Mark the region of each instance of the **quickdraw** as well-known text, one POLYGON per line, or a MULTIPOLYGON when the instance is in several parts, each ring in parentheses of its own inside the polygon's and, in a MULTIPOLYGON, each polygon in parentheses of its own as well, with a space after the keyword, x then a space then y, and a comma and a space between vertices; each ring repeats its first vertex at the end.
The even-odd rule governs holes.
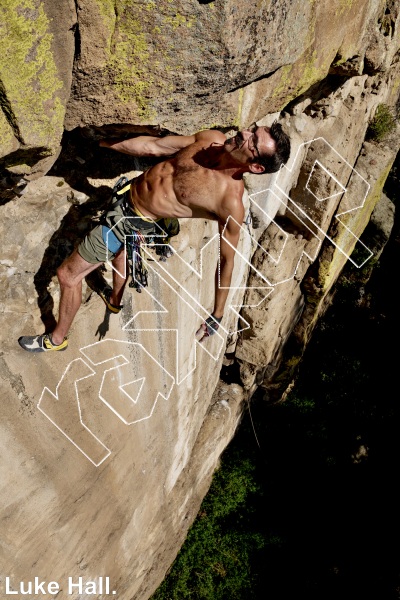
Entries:
POLYGON ((142 248, 142 244, 146 244, 146 239, 140 232, 134 231, 127 241, 127 253, 129 266, 130 270, 131 280, 128 286, 137 290, 136 291, 140 293, 143 287, 147 287, 148 283, 148 270, 142 248))

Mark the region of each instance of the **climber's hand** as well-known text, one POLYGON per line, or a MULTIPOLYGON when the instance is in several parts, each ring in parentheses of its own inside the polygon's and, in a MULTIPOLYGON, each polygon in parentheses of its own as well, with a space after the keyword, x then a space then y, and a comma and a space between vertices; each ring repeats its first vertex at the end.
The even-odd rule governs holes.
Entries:
POLYGON ((214 316, 211 316, 206 319, 206 321, 202 323, 200 327, 196 333, 196 339, 200 342, 204 341, 207 338, 215 334, 219 327, 220 322, 222 321, 222 317, 218 318, 214 316))

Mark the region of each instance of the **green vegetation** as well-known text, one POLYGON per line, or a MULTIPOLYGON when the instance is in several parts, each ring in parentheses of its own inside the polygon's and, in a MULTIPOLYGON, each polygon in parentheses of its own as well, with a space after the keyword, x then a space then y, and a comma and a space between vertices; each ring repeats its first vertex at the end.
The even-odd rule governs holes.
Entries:
POLYGON ((392 111, 386 104, 379 104, 376 110, 374 117, 369 126, 367 133, 367 139, 371 139, 378 142, 382 141, 387 135, 395 129, 396 125, 396 120, 392 111))
POLYGON ((182 600, 188 598, 200 598, 206 600, 223 600, 227 598, 241 600, 246 597, 252 597, 253 584, 255 576, 250 566, 253 554, 264 545, 263 536, 251 527, 252 499, 259 488, 254 481, 254 466, 249 459, 244 458, 239 450, 234 449, 226 453, 221 467, 214 476, 210 490, 203 502, 198 516, 189 532, 185 543, 177 557, 169 574, 151 600, 182 600))

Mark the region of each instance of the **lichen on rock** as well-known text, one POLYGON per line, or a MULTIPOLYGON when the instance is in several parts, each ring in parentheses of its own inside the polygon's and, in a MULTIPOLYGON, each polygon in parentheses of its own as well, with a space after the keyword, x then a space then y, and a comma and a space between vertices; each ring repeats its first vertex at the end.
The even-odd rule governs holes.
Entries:
POLYGON ((36 0, 4 0, 0 7, 0 78, 8 104, 12 107, 12 115, 7 116, 13 127, 17 131, 20 142, 28 146, 46 146, 50 148, 58 147, 62 134, 65 109, 57 93, 64 85, 59 77, 52 55, 53 34, 49 31, 49 22, 43 2, 36 0))

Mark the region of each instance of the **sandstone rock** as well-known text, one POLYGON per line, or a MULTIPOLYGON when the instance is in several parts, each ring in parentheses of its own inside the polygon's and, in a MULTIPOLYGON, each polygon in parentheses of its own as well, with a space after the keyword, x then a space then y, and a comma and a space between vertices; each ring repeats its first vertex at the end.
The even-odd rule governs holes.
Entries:
POLYGON ((45 174, 57 157, 63 131, 66 102, 69 96, 72 77, 72 66, 75 46, 73 28, 76 21, 76 15, 73 0, 67 0, 61 9, 51 0, 32 0, 24 3, 17 0, 8 0, 0 7, 0 47, 2 59, 0 67, 0 105, 2 109, 1 123, 2 135, 7 128, 7 135, 1 137, 1 157, 10 154, 10 150, 16 151, 5 164, 9 166, 20 165, 20 173, 28 174, 35 170, 35 164, 44 158, 50 158, 45 165, 38 166, 36 170, 45 174))
POLYGON ((171 565, 206 492, 222 452, 234 434, 248 399, 260 385, 271 402, 283 399, 314 328, 329 303, 337 279, 350 256, 359 263, 379 257, 393 218, 393 207, 382 195, 382 188, 400 145, 398 131, 381 144, 364 140, 369 123, 380 102, 398 108, 398 9, 395 2, 274 2, 248 6, 229 0, 210 2, 157 2, 80 0, 59 5, 49 0, 7 0, 0 9, 3 59, 0 69, 1 131, 0 230, 2 245, 0 261, 2 348, 0 353, 2 480, 0 515, 3 545, 0 560, 2 572, 21 580, 36 577, 61 582, 60 600, 67 598, 66 577, 84 575, 87 580, 108 576, 120 600, 148 600, 171 565), (193 336, 212 303, 218 239, 215 221, 182 219, 180 236, 172 241, 176 253, 165 265, 149 250, 150 287, 140 294, 126 288, 122 313, 109 316, 93 287, 113 277, 109 264, 83 283, 81 308, 71 330, 68 352, 27 356, 17 345, 18 336, 52 330, 60 298, 56 270, 104 210, 113 185, 122 173, 131 178, 151 165, 151 160, 134 160, 97 147, 98 138, 144 134, 187 133, 215 125, 227 132, 256 119, 265 126, 278 118, 293 141, 290 161, 278 174, 246 177, 245 213, 227 310, 219 334, 200 347, 193 336), (219 376, 222 365, 240 370, 240 383, 223 383, 219 376), (359 244, 368 223, 373 227, 371 243, 359 244))

